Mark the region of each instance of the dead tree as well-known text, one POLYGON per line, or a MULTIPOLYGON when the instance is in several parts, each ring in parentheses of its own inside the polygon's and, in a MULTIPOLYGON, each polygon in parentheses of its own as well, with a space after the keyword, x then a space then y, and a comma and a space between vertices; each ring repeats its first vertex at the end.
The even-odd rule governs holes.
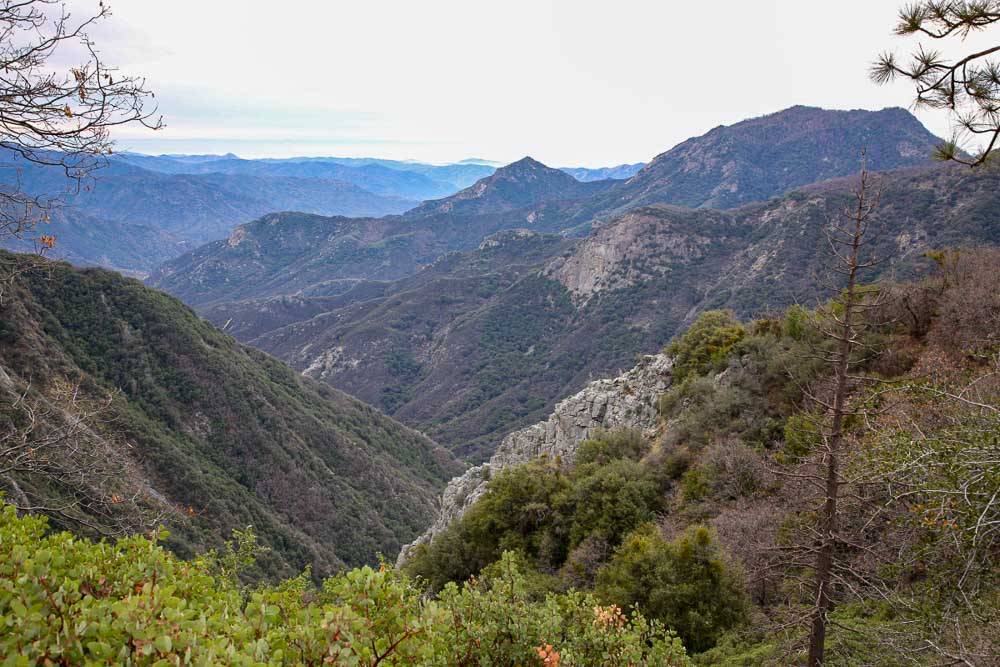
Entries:
POLYGON ((0 488, 8 492, 3 500, 23 512, 48 515, 64 526, 102 535, 116 535, 153 527, 167 509, 166 504, 143 486, 131 460, 129 444, 122 437, 114 416, 113 397, 98 399, 85 397, 79 386, 54 381, 44 394, 29 386, 18 393, 3 392, 6 405, 0 406, 0 488))
POLYGON ((833 261, 832 272, 841 279, 842 284, 830 307, 824 310, 824 321, 818 324, 821 331, 833 344, 833 349, 826 358, 832 369, 832 394, 828 397, 816 395, 811 396, 828 414, 828 426, 823 434, 820 467, 815 478, 822 490, 822 507, 820 511, 816 542, 808 664, 812 667, 823 665, 827 625, 827 616, 833 605, 832 588, 835 578, 835 557, 840 538, 838 506, 843 481, 841 469, 845 435, 845 421, 853 412, 849 402, 859 383, 851 370, 862 362, 867 319, 866 314, 872 307, 870 292, 864 289, 862 283, 864 273, 880 262, 874 255, 865 251, 866 237, 879 201, 879 193, 872 190, 871 178, 862 156, 862 167, 852 203, 844 209, 841 220, 832 222, 825 232, 833 261))

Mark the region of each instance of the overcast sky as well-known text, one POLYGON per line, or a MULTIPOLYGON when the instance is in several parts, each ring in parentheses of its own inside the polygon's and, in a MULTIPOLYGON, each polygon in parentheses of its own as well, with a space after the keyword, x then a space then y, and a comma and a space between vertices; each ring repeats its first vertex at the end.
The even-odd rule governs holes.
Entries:
MULTIPOLYGON (((528 154, 552 166, 594 166, 643 161, 713 127, 800 104, 844 109, 910 105, 912 91, 903 83, 881 88, 867 81, 867 67, 878 52, 892 46, 901 51, 914 43, 890 35, 900 0, 738 0, 715 2, 659 0, 505 0, 496 3, 473 0, 284 0, 110 0, 114 16, 93 35, 106 60, 119 64, 124 72, 145 75, 157 95, 167 128, 156 133, 128 129, 118 133, 119 148, 145 152, 236 153, 246 157, 308 155, 370 156, 443 162, 476 156, 506 162, 528 154)), ((945 118, 920 113, 921 120, 940 136, 949 133, 945 118)), ((96 0, 71 0, 75 12, 96 6, 96 0)))

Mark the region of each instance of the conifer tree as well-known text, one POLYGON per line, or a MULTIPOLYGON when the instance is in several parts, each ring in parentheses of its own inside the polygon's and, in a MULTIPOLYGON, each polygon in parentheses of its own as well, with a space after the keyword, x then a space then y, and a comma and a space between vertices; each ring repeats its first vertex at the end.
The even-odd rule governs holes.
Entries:
MULTIPOLYGON (((884 84, 900 78, 911 81, 916 87, 915 106, 950 110, 954 123, 954 136, 938 148, 936 157, 943 160, 952 160, 975 167, 987 161, 1000 140, 1000 43, 953 58, 947 57, 939 50, 919 44, 909 57, 908 62, 902 62, 892 51, 881 54, 872 68, 871 77, 876 83, 884 84), (972 154, 963 151, 963 145, 970 141, 981 144, 971 148, 972 154)), ((915 36, 929 39, 947 46, 963 41, 971 34, 987 30, 1000 22, 1000 0, 923 0, 906 5, 900 12, 895 34, 899 36, 915 36)))

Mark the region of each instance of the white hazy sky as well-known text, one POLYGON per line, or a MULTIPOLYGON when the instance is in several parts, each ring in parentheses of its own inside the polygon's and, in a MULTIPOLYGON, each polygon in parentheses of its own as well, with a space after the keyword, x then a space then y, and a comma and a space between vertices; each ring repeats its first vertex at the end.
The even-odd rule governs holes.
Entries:
MULTIPOLYGON (((119 148, 149 152, 233 152, 248 157, 306 155, 370 156, 443 162, 476 156, 506 162, 528 154, 554 166, 597 166, 647 160, 686 138, 723 124, 801 104, 844 109, 910 105, 912 90, 904 83, 879 88, 867 81, 867 67, 878 52, 891 47, 901 52, 916 43, 890 35, 900 0, 722 0, 717 2, 660 0, 505 0, 497 3, 474 0, 168 0, 111 0, 114 17, 92 33, 105 59, 128 73, 143 74, 155 91, 168 128, 156 133, 127 129, 118 133, 119 148)), ((919 118, 940 136, 949 133, 945 117, 922 113, 919 118)), ((95 7, 98 0, 70 0, 75 13, 95 7)))

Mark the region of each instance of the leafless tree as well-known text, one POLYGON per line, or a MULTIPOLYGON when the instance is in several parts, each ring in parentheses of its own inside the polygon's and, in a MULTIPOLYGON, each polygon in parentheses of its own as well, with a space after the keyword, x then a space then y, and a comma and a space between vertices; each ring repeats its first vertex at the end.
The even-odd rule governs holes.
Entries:
MULTIPOLYGON (((944 57, 940 51, 925 48, 921 43, 910 56, 908 63, 901 63, 892 52, 883 53, 872 67, 871 76, 876 83, 884 84, 900 78, 913 82, 916 88, 915 105, 951 111, 956 122, 955 137, 938 148, 937 157, 973 166, 984 163, 998 145, 1000 137, 1000 59, 1000 44, 967 54, 954 60, 944 57), (970 156, 963 152, 962 143, 971 138, 983 139, 985 145, 970 156)), ((895 32, 899 36, 915 35, 939 42, 962 41, 971 33, 982 31, 1000 22, 1000 0, 921 0, 906 5, 900 12, 895 32)))
MULTIPOLYGON (((932 572, 936 582, 931 591, 917 589, 923 605, 932 594, 935 614, 915 613, 908 617, 921 619, 908 632, 872 639, 890 645, 898 655, 936 656, 948 664, 979 665, 996 664, 1000 654, 988 629, 1000 625, 1000 612, 990 600, 996 585, 996 561, 1000 553, 1000 355, 996 330, 1000 322, 1000 278, 996 270, 1000 253, 993 248, 932 253, 939 271, 911 289, 936 314, 926 336, 927 346, 916 371, 905 381, 873 393, 893 396, 894 406, 880 415, 877 432, 854 465, 859 475, 878 491, 880 502, 868 521, 890 516, 893 536, 906 532, 900 541, 906 552, 919 554, 919 560, 906 570, 919 576, 932 572)), ((911 597, 903 588, 886 600, 904 614, 911 597)), ((889 554, 883 561, 898 566, 899 554, 889 554)))
POLYGON ((832 369, 831 387, 827 393, 813 392, 808 395, 822 410, 829 419, 822 430, 822 443, 814 472, 803 477, 819 489, 822 503, 812 545, 807 549, 814 560, 812 604, 808 662, 810 667, 818 667, 824 663, 827 616, 833 605, 832 587, 837 577, 836 552, 844 540, 839 523, 843 480, 841 467, 845 438, 845 421, 856 411, 850 402, 858 387, 866 379, 852 372, 865 360, 865 337, 870 321, 868 313, 875 309, 874 292, 863 286, 864 273, 881 261, 867 250, 868 236, 878 205, 880 193, 875 191, 862 154, 862 166, 852 202, 844 208, 841 219, 830 222, 826 234, 833 263, 830 270, 838 279, 837 292, 830 306, 820 310, 822 314, 816 325, 826 338, 832 342, 832 350, 823 356, 832 369))
MULTIPOLYGON (((78 19, 69 13, 61 0, 0 0, 0 238, 10 236, 22 237, 44 220, 63 195, 82 187, 87 176, 103 164, 113 147, 111 129, 134 122, 156 130, 163 126, 151 105, 152 96, 143 79, 125 75, 105 63, 87 31, 110 15, 110 9, 101 2, 96 13, 78 19), (66 178, 64 192, 39 193, 22 189, 22 174, 27 167, 48 168, 66 178)), ((49 248, 55 239, 45 235, 38 241, 49 248)))
POLYGON ((984 629, 1000 621, 994 606, 982 602, 988 595, 1000 543, 1000 364, 995 331, 1000 306, 994 250, 932 253, 939 263, 939 273, 904 294, 901 285, 886 300, 886 290, 852 285, 850 268, 867 269, 879 261, 870 254, 855 252, 865 245, 869 219, 877 208, 877 196, 867 198, 864 173, 853 211, 844 213, 847 224, 831 235, 839 275, 846 277, 840 295, 817 323, 832 345, 833 353, 826 356, 835 371, 830 379, 806 392, 825 414, 814 426, 823 436, 818 457, 789 475, 802 490, 792 495, 809 497, 808 486, 818 489, 822 504, 813 523, 811 508, 801 513, 803 540, 786 548, 780 563, 789 583, 799 582, 812 600, 809 664, 824 664, 826 626, 866 639, 875 656, 894 655, 921 663, 931 657, 945 664, 981 665, 998 658, 984 629), (928 344, 917 367, 903 379, 889 382, 864 374, 858 366, 874 367, 863 340, 873 328, 883 329, 890 322, 901 325, 928 344), (836 602, 847 599, 880 601, 906 621, 873 633, 852 623, 836 623, 826 615, 836 602), (917 584, 932 570, 942 586, 934 586, 934 614, 926 614, 926 593, 917 584), (844 430, 847 419, 856 425, 844 430))
MULTIPOLYGON (((49 515, 62 524, 105 535, 115 535, 153 526, 167 508, 166 504, 143 487, 130 459, 128 443, 120 437, 112 409, 113 397, 96 400, 86 398, 78 385, 52 382, 45 395, 28 387, 19 392, 4 391, 4 403, 0 410, 0 487, 8 493, 5 500, 22 511, 49 515)), ((12 381, 1 368, 3 384, 10 388, 12 381)))

